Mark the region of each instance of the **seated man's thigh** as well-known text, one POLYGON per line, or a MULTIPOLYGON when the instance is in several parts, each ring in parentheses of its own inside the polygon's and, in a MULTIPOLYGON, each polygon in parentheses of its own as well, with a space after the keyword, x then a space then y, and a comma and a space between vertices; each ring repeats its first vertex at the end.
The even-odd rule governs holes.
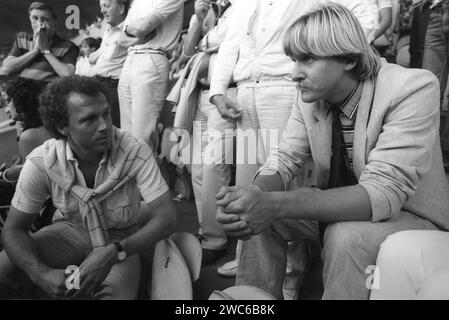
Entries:
MULTIPOLYGON (((91 247, 89 236, 81 227, 77 227, 65 222, 57 222, 57 223, 47 226, 31 235, 39 251, 39 255, 45 264, 52 268, 59 269, 65 269, 71 265, 79 265, 84 259, 91 247)), ((5 251, 0 252, 0 296, 6 297, 21 296, 32 288, 33 284, 27 275, 12 263, 5 251)))
POLYGON ((71 265, 75 265, 79 266, 84 260, 87 255, 92 249, 89 233, 82 227, 66 221, 60 221, 43 228, 34 234, 32 236, 37 245, 41 259, 51 268, 64 269, 71 265))
POLYGON ((375 263, 380 244, 391 234, 405 230, 418 230, 437 229, 432 223, 408 212, 403 211, 394 219, 383 222, 373 223, 369 221, 361 221, 339 222, 330 224, 326 229, 324 239, 324 243, 322 255, 324 261, 328 256, 338 256, 343 258, 346 252, 349 255, 359 255, 368 260, 371 265, 375 263))

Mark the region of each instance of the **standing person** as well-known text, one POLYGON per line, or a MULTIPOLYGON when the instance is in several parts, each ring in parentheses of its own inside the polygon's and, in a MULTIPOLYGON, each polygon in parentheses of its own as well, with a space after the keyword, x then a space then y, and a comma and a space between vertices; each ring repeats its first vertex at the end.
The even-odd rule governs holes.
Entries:
POLYGON ((75 66, 79 50, 72 42, 61 39, 56 33, 56 24, 57 16, 53 8, 42 2, 33 2, 28 9, 28 13, 33 33, 31 34, 25 32, 19 33, 8 56, 3 63, 3 70, 6 75, 18 74, 20 77, 35 80, 41 83, 46 83, 53 80, 58 77, 72 75, 75 71, 75 66))
POLYGON ((279 151, 274 154, 260 170, 251 188, 225 187, 217 196, 219 208, 218 219, 229 234, 244 239, 237 280, 238 285, 251 285, 264 289, 281 299, 288 241, 310 240, 318 241, 320 231, 323 246, 321 255, 323 260, 324 299, 368 299, 369 293, 366 271, 375 264, 379 246, 387 236, 398 231, 413 229, 449 229, 449 186, 444 173, 437 126, 439 121, 438 82, 434 75, 426 70, 408 69, 378 59, 366 38, 358 21, 350 11, 338 4, 328 4, 306 14, 291 26, 285 37, 284 50, 295 62, 292 74, 301 91, 283 135, 279 151), (294 188, 294 178, 310 155, 314 160, 318 188, 294 188))
MULTIPOLYGON (((192 91, 196 111, 194 117, 192 154, 194 159, 191 167, 192 173, 192 182, 200 226, 199 235, 203 249, 202 260, 202 265, 212 264, 226 252, 227 244, 227 237, 221 226, 216 220, 217 209, 215 196, 221 187, 229 184, 231 180, 231 171, 235 122, 223 119, 216 108, 209 101, 210 78, 219 47, 225 37, 232 8, 231 1, 219 1, 213 4, 208 0, 196 0, 195 5, 195 13, 192 17, 189 29, 184 41, 182 57, 191 57, 187 66, 189 74, 187 81, 182 77, 188 71, 182 72, 179 81, 185 84, 183 89, 192 91)), ((225 95, 231 98, 235 98, 235 88, 229 88, 225 95)), ((186 108, 190 106, 178 104, 177 110, 182 114, 181 108, 186 108)))
POLYGON ((120 106, 120 114, 121 128, 144 141, 154 149, 157 145, 157 137, 156 128, 159 115, 166 97, 169 73, 169 53, 175 47, 180 35, 183 21, 183 0, 133 0, 124 25, 124 30, 117 42, 119 45, 129 48, 128 54, 123 68, 118 87, 120 106))
POLYGON ((100 6, 103 17, 108 26, 102 38, 102 42, 100 48, 90 56, 90 62, 95 65, 93 68, 93 74, 104 86, 106 90, 107 98, 111 106, 111 114, 113 126, 120 128, 120 111, 118 93, 118 84, 124 63, 127 56, 127 48, 116 44, 124 28, 124 21, 129 9, 129 0, 100 0, 100 6))
MULTIPOLYGON (((229 28, 226 37, 220 48, 212 77, 210 91, 210 101, 215 105, 222 117, 230 121, 235 121, 238 127, 237 144, 237 162, 236 185, 244 187, 249 186, 257 170, 266 160, 268 155, 277 148, 298 93, 297 86, 290 76, 294 64, 290 58, 285 55, 282 49, 282 38, 289 25, 313 6, 316 5, 316 1, 306 0, 250 0, 236 2, 234 12, 230 19, 229 28), (225 95, 233 77, 237 85, 237 95, 234 101, 225 95), (274 139, 263 133, 268 131, 273 134, 274 139), (252 137, 253 141, 244 142, 248 137, 252 137)), ((373 35, 377 16, 370 11, 368 6, 363 0, 340 0, 358 15, 364 26, 367 34, 373 35)), ((236 275, 237 266, 235 259, 218 270, 220 274, 236 275)))
POLYGON ((448 80, 449 64, 449 0, 427 0, 430 4, 430 10, 424 44, 423 68, 432 72, 438 77, 440 84, 441 114, 440 130, 444 161, 445 165, 449 166, 449 106, 443 105, 445 92, 447 87, 448 80))
POLYGON ((9 297, 28 293, 35 285, 49 296, 55 298, 136 299, 141 272, 140 255, 151 252, 157 242, 171 234, 176 229, 176 212, 171 199, 169 190, 147 145, 138 141, 129 134, 113 127, 110 118, 110 107, 99 83, 93 78, 73 76, 58 79, 48 85, 40 99, 40 112, 46 127, 54 137, 33 151, 27 158, 19 178, 9 214, 2 232, 2 241, 5 251, 0 253, 0 296, 9 297), (49 195, 58 210, 55 214, 54 223, 31 235, 28 230, 49 195), (67 286, 67 268, 75 266, 79 269, 79 288, 67 286), (141 216, 141 197, 149 207, 152 213, 141 216))

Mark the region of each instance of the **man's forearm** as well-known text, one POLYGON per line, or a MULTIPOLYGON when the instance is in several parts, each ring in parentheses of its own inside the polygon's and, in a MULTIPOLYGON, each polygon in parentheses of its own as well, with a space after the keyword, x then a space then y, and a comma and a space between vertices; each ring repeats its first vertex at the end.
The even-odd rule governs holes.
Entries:
POLYGON ((8 75, 10 75, 21 72, 24 69, 36 58, 38 54, 40 54, 39 50, 32 50, 28 52, 21 56, 17 57, 10 56, 5 59, 3 63, 3 71, 8 75))
POLYGON ((288 192, 274 192, 271 196, 275 210, 278 210, 278 218, 283 219, 290 218, 306 220, 313 220, 327 222, 350 221, 369 221, 372 217, 371 202, 368 194, 363 187, 359 185, 325 190, 320 190, 309 188, 301 188, 297 190, 288 192))
POLYGON ((159 26, 164 22, 155 14, 149 14, 147 17, 136 20, 127 25, 126 30, 127 34, 133 36, 137 38, 145 38, 159 26))
POLYGON ((155 211, 153 217, 150 217, 146 224, 135 233, 127 238, 121 243, 128 256, 134 255, 154 246, 160 240, 169 236, 175 231, 177 219, 176 209, 172 203, 168 193, 167 193, 158 200, 164 199, 164 201, 159 202, 158 205, 150 206, 151 212, 155 211))
POLYGON ((5 228, 2 232, 2 239, 4 247, 12 263, 27 274, 35 284, 37 279, 42 274, 50 269, 40 258, 38 249, 35 242, 29 234, 29 233, 22 230, 18 230, 5 228))
POLYGON ((196 20, 190 31, 188 33, 185 39, 183 47, 183 54, 186 56, 193 56, 196 52, 195 48, 198 44, 201 38, 202 34, 202 22, 196 20))
POLYGON ((46 60, 47 60, 57 74, 61 77, 69 76, 74 74, 75 70, 75 67, 69 64, 66 64, 62 62, 52 53, 45 55, 46 60))

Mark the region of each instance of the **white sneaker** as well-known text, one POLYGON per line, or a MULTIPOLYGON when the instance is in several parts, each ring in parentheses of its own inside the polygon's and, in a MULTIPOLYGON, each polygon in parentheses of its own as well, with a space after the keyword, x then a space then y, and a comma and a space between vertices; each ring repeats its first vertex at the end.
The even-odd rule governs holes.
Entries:
POLYGON ((235 277, 237 273, 238 265, 237 260, 233 260, 226 263, 219 268, 218 267, 217 273, 222 276, 227 277, 235 277))

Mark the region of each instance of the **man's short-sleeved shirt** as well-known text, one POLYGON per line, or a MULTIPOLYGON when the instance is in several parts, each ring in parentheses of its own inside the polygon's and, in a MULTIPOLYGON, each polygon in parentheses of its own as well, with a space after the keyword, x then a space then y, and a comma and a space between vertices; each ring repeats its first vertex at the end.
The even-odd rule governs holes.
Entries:
MULTIPOLYGON (((35 80, 49 82, 59 77, 50 64, 42 54, 39 54, 19 75, 20 77, 35 80)), ((77 46, 70 41, 64 40, 55 34, 51 46, 50 51, 62 62, 66 64, 71 64, 75 66, 78 58, 79 50, 77 46)), ((33 35, 23 32, 18 34, 9 55, 15 57, 20 57, 33 49, 33 35)))
MULTIPOLYGON (((27 214, 35 214, 39 212, 44 202, 50 195, 54 205, 58 210, 53 220, 67 220, 82 226, 82 220, 79 211, 79 202, 71 193, 64 190, 51 180, 44 167, 44 155, 50 144, 65 145, 67 165, 73 165, 75 173, 75 184, 86 187, 86 182, 72 151, 67 142, 51 139, 36 149, 29 155, 21 173, 12 202, 12 206, 27 214)), ((141 197, 147 203, 154 201, 169 190, 160 172, 151 150, 148 146, 138 141, 129 134, 114 128, 113 147, 109 150, 117 150, 118 141, 123 141, 119 146, 134 147, 141 147, 138 158, 143 160, 143 165, 139 163, 139 169, 133 178, 100 203, 103 211, 108 229, 120 229, 135 225, 140 215, 141 197)), ((100 162, 95 178, 95 187, 101 184, 110 176, 109 169, 114 162, 115 152, 109 151, 100 162)))

